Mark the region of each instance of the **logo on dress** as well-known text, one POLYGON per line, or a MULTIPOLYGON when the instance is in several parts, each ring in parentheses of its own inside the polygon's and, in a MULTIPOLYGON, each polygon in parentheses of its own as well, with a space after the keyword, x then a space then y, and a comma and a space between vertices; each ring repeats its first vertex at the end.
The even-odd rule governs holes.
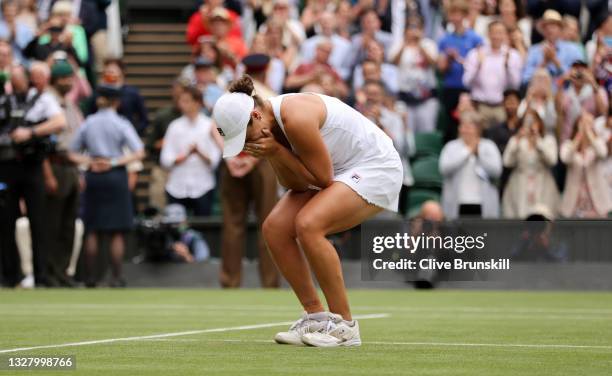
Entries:
POLYGON ((354 174, 351 177, 351 178, 355 183, 359 183, 360 179, 361 181, 361 176, 356 173, 352 173, 354 174))
POLYGON ((225 137, 225 135, 222 129, 221 128, 217 128, 218 131, 221 136, 225 137))

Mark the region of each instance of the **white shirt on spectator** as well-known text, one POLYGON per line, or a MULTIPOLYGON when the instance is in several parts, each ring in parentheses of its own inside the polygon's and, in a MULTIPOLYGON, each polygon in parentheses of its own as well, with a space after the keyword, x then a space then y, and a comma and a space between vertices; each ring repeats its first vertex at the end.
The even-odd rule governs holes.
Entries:
POLYGON ((183 116, 171 122, 165 135, 160 158, 161 165, 169 170, 169 175, 165 190, 175 198, 199 198, 215 187, 216 181, 214 171, 221 158, 221 153, 211 134, 213 124, 211 119, 200 113, 194 122, 183 116), (178 156, 187 153, 193 144, 197 145, 198 150, 210 158, 211 164, 207 164, 201 157, 194 153, 189 156, 183 163, 176 165, 175 162, 178 156))
MULTIPOLYGON (((25 120, 34 123, 39 123, 48 120, 53 117, 62 113, 62 109, 60 104, 50 91, 44 91, 37 99, 29 110, 25 115, 25 120)), ((38 93, 37 89, 31 88, 27 94, 27 102, 31 101, 38 93)))
MULTIPOLYGON (((402 40, 394 45, 391 49, 389 55, 391 61, 401 52, 401 56, 398 65, 398 81, 399 91, 415 94, 423 88, 432 89, 436 88, 435 65, 427 66, 424 58, 417 47, 403 47, 404 41, 402 40)), ((438 51, 437 44, 433 41, 424 37, 420 42, 420 45, 429 56, 435 61, 438 57, 438 51)))
POLYGON ((476 171, 477 167, 475 155, 470 155, 465 164, 459 171, 460 180, 458 193, 458 200, 459 204, 479 204, 482 202, 482 198, 480 194, 480 179, 476 171))

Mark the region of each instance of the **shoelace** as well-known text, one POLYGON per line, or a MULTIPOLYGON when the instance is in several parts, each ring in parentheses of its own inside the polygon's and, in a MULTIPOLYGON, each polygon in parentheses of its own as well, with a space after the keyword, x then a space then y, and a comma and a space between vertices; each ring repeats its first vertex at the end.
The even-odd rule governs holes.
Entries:
POLYGON ((290 328, 290 330, 297 330, 301 328, 305 323, 307 320, 307 316, 305 313, 302 317, 295 322, 294 322, 290 328))

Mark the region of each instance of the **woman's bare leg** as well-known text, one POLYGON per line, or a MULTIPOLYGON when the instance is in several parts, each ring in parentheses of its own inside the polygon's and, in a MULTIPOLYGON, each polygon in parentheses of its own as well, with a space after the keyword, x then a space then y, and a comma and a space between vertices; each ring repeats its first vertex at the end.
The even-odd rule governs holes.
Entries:
POLYGON ((316 191, 304 192, 289 192, 284 195, 264 221, 262 231, 271 255, 280 272, 289 283, 307 313, 311 313, 325 311, 319 298, 312 279, 310 269, 306 260, 296 241, 295 220, 297 214, 308 201, 315 195, 316 191))
POLYGON ((295 220, 297 238, 303 250, 325 296, 330 312, 339 314, 346 320, 352 319, 341 268, 339 257, 333 246, 325 236, 331 234, 349 229, 361 223, 365 220, 383 210, 368 203, 349 187, 341 182, 334 182, 331 186, 318 193, 303 206, 295 220))

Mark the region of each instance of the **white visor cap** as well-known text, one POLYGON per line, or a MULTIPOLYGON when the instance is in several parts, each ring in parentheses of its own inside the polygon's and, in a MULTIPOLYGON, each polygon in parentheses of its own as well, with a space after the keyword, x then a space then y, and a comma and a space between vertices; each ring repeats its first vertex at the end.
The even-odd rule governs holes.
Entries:
POLYGON ((216 102, 213 109, 213 117, 219 132, 224 139, 223 157, 226 158, 235 156, 241 152, 244 146, 245 142, 247 128, 255 103, 253 98, 247 94, 235 92, 236 93, 227 93, 221 96, 216 102))

